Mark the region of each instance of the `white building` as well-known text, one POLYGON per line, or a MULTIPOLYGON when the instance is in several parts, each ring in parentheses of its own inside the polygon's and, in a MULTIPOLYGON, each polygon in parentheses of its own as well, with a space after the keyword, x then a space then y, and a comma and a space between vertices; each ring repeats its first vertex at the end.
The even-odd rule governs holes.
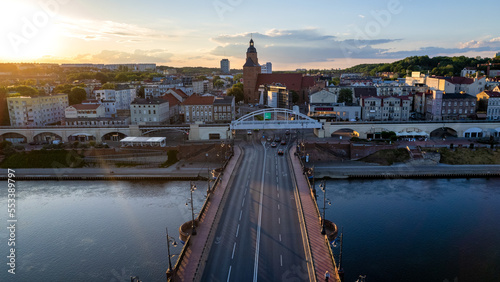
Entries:
POLYGON ((145 124, 152 125, 169 124, 169 101, 162 99, 136 99, 130 104, 131 120, 131 124, 145 124))
POLYGON ((488 98, 487 118, 489 120, 500 120, 500 93, 498 92, 490 92, 489 99, 488 98))
POLYGON ((469 67, 465 67, 461 72, 461 77, 469 77, 475 74, 478 71, 474 68, 469 67))
POLYGON ((130 88, 128 89, 116 90, 112 90, 108 89, 104 90, 103 89, 95 91, 95 98, 100 101, 110 101, 108 102, 114 101, 114 105, 115 110, 122 110, 129 109, 131 103, 136 97, 136 89, 130 88))
POLYGON ((62 121, 64 117, 65 110, 68 106, 68 94, 55 94, 55 95, 31 97, 24 96, 10 97, 7 98, 7 102, 11 126, 41 126, 62 121))
POLYGON ((76 104, 71 106, 70 106, 65 109, 65 118, 69 119, 74 118, 94 118, 105 117, 105 109, 103 105, 101 104, 76 104))
POLYGON ((271 62, 267 62, 266 64, 261 65, 261 73, 268 74, 272 74, 272 64, 271 62))

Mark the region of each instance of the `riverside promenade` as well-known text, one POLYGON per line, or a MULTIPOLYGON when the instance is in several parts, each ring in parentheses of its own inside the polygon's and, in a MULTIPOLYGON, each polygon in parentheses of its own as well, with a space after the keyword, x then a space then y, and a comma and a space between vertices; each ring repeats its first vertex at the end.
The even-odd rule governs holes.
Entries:
POLYGON ((340 281, 331 249, 326 236, 321 234, 321 216, 317 206, 317 204, 312 194, 303 171, 299 158, 295 155, 296 147, 291 147, 293 148, 289 151, 300 199, 297 199, 301 204, 303 214, 303 218, 306 230, 304 235, 304 241, 310 245, 305 247, 310 249, 315 276, 313 281, 324 281, 324 275, 327 270, 331 276, 329 281, 340 281))

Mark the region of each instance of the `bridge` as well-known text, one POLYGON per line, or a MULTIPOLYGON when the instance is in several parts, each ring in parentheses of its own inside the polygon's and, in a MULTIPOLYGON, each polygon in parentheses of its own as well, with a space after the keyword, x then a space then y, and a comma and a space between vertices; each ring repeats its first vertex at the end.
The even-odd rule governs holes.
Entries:
POLYGON ((500 122, 486 121, 437 121, 415 122, 334 122, 330 123, 323 120, 323 129, 314 131, 318 137, 329 137, 333 134, 340 131, 351 131, 353 135, 363 139, 370 138, 376 139, 382 132, 394 131, 398 136, 411 136, 434 137, 448 136, 468 138, 495 137, 500 137, 500 122))
POLYGON ((261 129, 321 129, 323 124, 303 114, 286 109, 276 108, 271 108, 269 109, 263 109, 249 113, 232 122, 230 126, 231 130, 246 129, 244 130, 261 129))

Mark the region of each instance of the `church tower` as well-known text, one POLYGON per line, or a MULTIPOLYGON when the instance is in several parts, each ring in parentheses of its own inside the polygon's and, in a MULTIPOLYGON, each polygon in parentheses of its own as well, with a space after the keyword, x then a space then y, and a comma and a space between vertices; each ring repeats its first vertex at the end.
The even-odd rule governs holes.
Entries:
POLYGON ((257 83, 258 76, 261 72, 261 67, 258 63, 257 52, 254 46, 254 42, 251 38, 249 48, 247 49, 246 56, 246 62, 243 67, 243 75, 244 91, 245 103, 255 103, 259 102, 259 98, 258 94, 257 83))

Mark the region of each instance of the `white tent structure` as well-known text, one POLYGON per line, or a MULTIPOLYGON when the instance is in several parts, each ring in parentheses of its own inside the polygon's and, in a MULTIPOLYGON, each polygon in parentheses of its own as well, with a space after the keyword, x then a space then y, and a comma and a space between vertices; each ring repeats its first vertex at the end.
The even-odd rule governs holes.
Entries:
POLYGON ((127 137, 119 141, 123 147, 137 146, 144 147, 165 147, 166 145, 166 137, 127 137))

